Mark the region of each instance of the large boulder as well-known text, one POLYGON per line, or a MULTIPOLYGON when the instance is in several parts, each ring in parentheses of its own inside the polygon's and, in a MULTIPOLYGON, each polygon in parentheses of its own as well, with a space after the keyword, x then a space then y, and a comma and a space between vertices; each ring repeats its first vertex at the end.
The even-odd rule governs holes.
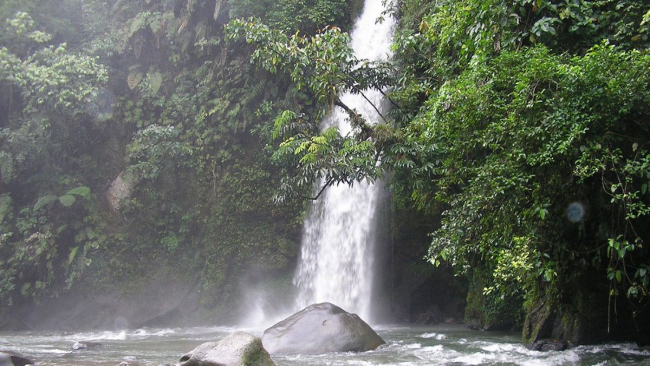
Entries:
POLYGON ((264 333, 262 340, 265 349, 272 354, 319 354, 331 352, 357 352, 373 350, 386 342, 366 323, 355 314, 351 314, 330 303, 321 303, 312 305, 267 329, 264 333))
POLYGON ((215 342, 208 342, 200 345, 190 352, 181 357, 181 366, 275 366, 269 354, 263 347, 260 339, 254 336, 244 332, 236 332, 219 341, 215 342))
POLYGON ((0 366, 20 366, 31 365, 35 362, 17 353, 10 351, 4 351, 0 350, 0 366))

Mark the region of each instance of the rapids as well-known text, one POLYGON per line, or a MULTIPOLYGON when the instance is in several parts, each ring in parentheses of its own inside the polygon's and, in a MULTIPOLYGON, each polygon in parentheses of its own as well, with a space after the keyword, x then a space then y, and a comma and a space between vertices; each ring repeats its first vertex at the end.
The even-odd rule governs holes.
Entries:
MULTIPOLYGON (((304 355, 272 357, 277 366, 338 365, 392 365, 396 366, 435 365, 505 365, 535 366, 540 365, 650 365, 650 349, 637 347, 631 344, 613 344, 577 347, 566 351, 546 353, 528 350, 519 343, 519 333, 481 332, 468 330, 461 325, 445 325, 425 327, 402 325, 381 325, 374 327, 387 344, 374 351, 362 353, 335 353, 313 356, 304 355)), ((17 351, 33 359, 40 365, 117 366, 121 361, 130 360, 142 365, 176 364, 182 355, 204 342, 218 340, 237 330, 242 330, 260 336, 264 330, 227 327, 206 327, 200 328, 149 329, 91 332, 0 332, 0 349, 17 351), (87 350, 72 351, 72 344, 77 341, 96 341, 103 345, 87 350)))

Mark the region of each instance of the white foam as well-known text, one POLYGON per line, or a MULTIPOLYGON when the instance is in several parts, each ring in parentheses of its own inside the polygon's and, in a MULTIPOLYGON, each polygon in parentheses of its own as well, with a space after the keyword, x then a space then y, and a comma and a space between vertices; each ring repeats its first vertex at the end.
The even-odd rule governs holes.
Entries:
POLYGON ((163 336, 169 334, 175 334, 176 332, 175 330, 171 329, 160 329, 156 330, 154 329, 150 330, 144 329, 141 328, 134 331, 129 335, 134 336, 142 337, 153 336, 163 336))
POLYGON ((121 331, 117 332, 115 331, 106 331, 98 333, 94 332, 84 333, 77 333, 65 336, 63 339, 77 342, 78 341, 90 341, 113 340, 126 340, 127 336, 127 331, 121 331))
POLYGON ((437 346, 425 347, 421 348, 414 352, 415 356, 423 360, 432 361, 440 357, 443 353, 447 353, 442 345, 435 345, 437 346))
POLYGON ((518 347, 512 344, 491 344, 489 345, 481 346, 480 348, 488 352, 511 352, 517 348, 519 348, 518 347))
POLYGON ((496 356, 492 354, 480 353, 473 353, 475 354, 466 355, 453 358, 451 361, 461 363, 468 365, 479 365, 483 364, 487 361, 494 361, 496 358, 496 356))
POLYGON ((33 353, 42 352, 40 353, 50 354, 54 354, 61 355, 70 353, 70 351, 68 350, 57 349, 49 348, 51 349, 46 348, 44 349, 32 349, 33 353))
POLYGON ((572 364, 576 364, 580 362, 581 358, 576 352, 571 350, 567 351, 542 353, 541 352, 541 357, 537 359, 530 359, 522 360, 516 363, 522 366, 558 366, 572 364))

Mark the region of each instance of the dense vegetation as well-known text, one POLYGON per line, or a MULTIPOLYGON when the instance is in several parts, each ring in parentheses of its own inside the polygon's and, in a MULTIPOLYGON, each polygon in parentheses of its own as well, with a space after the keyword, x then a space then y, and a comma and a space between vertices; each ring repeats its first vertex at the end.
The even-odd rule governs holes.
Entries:
POLYGON ((547 337, 578 343, 630 332, 646 335, 649 275, 648 234, 650 159, 649 141, 650 91, 649 66, 650 7, 635 1, 475 1, 411 1, 394 3, 401 25, 395 41, 395 72, 383 64, 366 71, 368 63, 350 56, 335 28, 310 39, 273 33, 258 22, 234 22, 229 26, 232 33, 258 46, 258 64, 270 71, 281 68, 298 84, 307 86, 328 103, 346 109, 357 134, 343 137, 334 128, 321 132, 308 126, 320 118, 295 109, 281 113, 276 120, 276 134, 285 138, 278 152, 294 165, 297 155, 300 170, 293 187, 320 177, 328 184, 375 178, 390 170, 394 173, 392 184, 398 203, 438 217, 427 259, 434 264, 448 263, 471 280, 467 314, 480 313, 479 326, 487 327, 525 311, 524 340, 528 342, 547 337), (366 86, 380 88, 392 85, 393 123, 371 127, 334 97, 340 91, 361 92, 366 86))
POLYGON ((226 319, 236 309, 228 305, 238 295, 243 273, 255 273, 262 278, 267 271, 290 271, 296 256, 304 201, 296 199, 277 205, 272 202, 282 176, 290 174, 273 164, 270 153, 272 117, 283 105, 308 105, 313 97, 295 87, 288 78, 270 74, 250 64, 252 49, 226 42, 223 31, 231 16, 257 16, 283 31, 310 34, 330 24, 348 28, 355 5, 341 1, 249 1, 179 0, 153 1, 133 0, 105 1, 3 1, 0 7, 0 115, 0 310, 9 311, 80 288, 87 292, 127 294, 143 291, 161 271, 200 292, 199 307, 226 319))
POLYGON ((428 254, 431 262, 449 261, 459 272, 484 276, 483 295, 492 298, 488 303, 525 300, 528 319, 523 330, 526 342, 544 336, 577 343, 585 340, 580 337, 602 338, 603 328, 614 333, 615 323, 642 333, 648 318, 649 257, 647 247, 649 202, 650 81, 647 71, 650 64, 650 7, 635 1, 467 1, 404 2, 405 12, 401 35, 395 40, 402 69, 394 97, 403 108, 395 114, 402 128, 403 141, 394 145, 391 151, 400 187, 423 212, 441 212, 441 219, 428 254))
POLYGON ((393 63, 370 63, 351 54, 346 33, 360 2, 337 0, 234 1, 219 0, 68 1, 6 2, 0 7, 3 31, 0 35, 0 189, 0 296, 3 308, 49 295, 83 281, 106 287, 95 280, 117 275, 123 284, 145 272, 152 257, 157 266, 183 260, 200 275, 201 301, 208 308, 223 308, 235 291, 235 279, 245 268, 288 269, 295 257, 303 202, 319 179, 329 185, 390 176, 396 211, 427 218, 432 239, 426 259, 433 265, 449 265, 469 282, 466 319, 486 329, 513 317, 524 329, 524 342, 550 337, 575 344, 610 337, 640 338, 650 322, 650 255, 648 251, 650 200, 650 4, 631 0, 403 0, 392 3, 391 14, 399 19, 393 63), (362 93, 365 88, 390 89, 391 113, 384 124, 372 126, 337 98, 341 92, 362 93), (333 106, 348 111, 354 132, 343 137, 336 128, 320 131, 319 121, 333 106), (118 175, 130 193, 113 209, 103 192, 118 175))
POLYGON ((460 272, 484 277, 483 294, 493 302, 526 300, 526 340, 536 338, 543 319, 533 319, 541 304, 547 317, 561 318, 575 328, 553 337, 579 343, 576 334, 592 327, 592 337, 600 337, 602 328, 614 331, 615 323, 639 330, 647 323, 648 287, 648 208, 650 86, 647 70, 649 66, 650 6, 634 1, 467 1, 403 2, 402 31, 396 41, 401 69, 394 97, 403 108, 395 114, 402 128, 403 140, 391 148, 399 189, 425 212, 442 213, 439 227, 434 233, 428 257, 432 263, 449 262, 460 272))

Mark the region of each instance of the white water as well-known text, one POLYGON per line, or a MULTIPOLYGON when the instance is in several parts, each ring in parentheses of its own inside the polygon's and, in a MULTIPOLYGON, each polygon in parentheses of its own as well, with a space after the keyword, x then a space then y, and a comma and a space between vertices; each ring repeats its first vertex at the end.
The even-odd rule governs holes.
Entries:
MULTIPOLYGON (((650 366, 650 349, 637 347, 632 344, 608 344, 593 346, 582 346, 564 351, 539 352, 528 350, 520 344, 520 334, 471 331, 461 326, 440 325, 431 327, 379 326, 374 328, 387 344, 373 351, 353 353, 347 352, 310 355, 271 356, 277 366, 353 366, 357 365, 412 366, 443 365, 545 366, 582 365, 586 366, 605 365, 621 365, 650 366)), ((123 361, 132 361, 143 366, 154 366, 164 364, 177 365, 181 356, 205 342, 218 340, 237 330, 242 330, 258 336, 264 331, 260 328, 203 327, 198 328, 149 329, 85 332, 81 333, 41 332, 0 332, 0 349, 18 352, 36 361, 37 366, 114 366, 123 361), (77 341, 92 341, 102 345, 84 350, 72 351, 72 345, 77 341)))
MULTIPOLYGON (((353 186, 341 185, 329 187, 321 198, 314 203, 310 216, 305 223, 301 253, 301 259, 294 281, 299 290, 297 305, 300 309, 312 303, 331 302, 347 311, 356 313, 367 321, 371 321, 371 303, 373 283, 374 245, 373 224, 378 201, 379 186, 362 182, 353 186)), ((388 14, 383 22, 376 22, 384 10, 382 0, 366 0, 363 12, 357 21, 351 35, 351 46, 358 58, 373 61, 387 60, 390 56, 390 47, 395 21, 388 14)), ((380 117, 372 106, 360 95, 341 95, 341 101, 363 115, 371 123, 378 123, 380 117)), ((324 123, 325 127, 337 126, 343 135, 351 132, 351 127, 347 121, 345 112, 337 108, 324 123)), ((363 93, 376 106, 381 109, 383 98, 379 91, 370 90, 363 93)))

